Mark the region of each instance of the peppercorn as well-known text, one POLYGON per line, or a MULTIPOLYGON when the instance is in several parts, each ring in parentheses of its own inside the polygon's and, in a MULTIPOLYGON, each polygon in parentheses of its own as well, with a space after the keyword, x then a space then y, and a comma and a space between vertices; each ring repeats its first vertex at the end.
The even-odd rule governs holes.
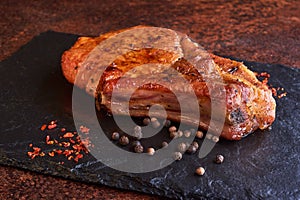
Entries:
POLYGON ((170 126, 172 127, 169 127, 169 132, 176 132, 177 130, 178 129, 174 126, 170 126))
POLYGON ((196 170, 196 174, 200 176, 204 175, 205 171, 206 170, 202 167, 198 167, 196 170))
POLYGON ((142 137, 142 128, 141 127, 137 125, 137 126, 134 127, 133 132, 133 136, 137 138, 137 139, 141 139, 142 137))
POLYGON ((197 131, 196 133, 196 137, 200 139, 203 138, 203 132, 201 131, 197 131))
POLYGON ((134 128, 134 132, 141 132, 142 130, 141 126, 136 125, 134 128))
POLYGON ((182 137, 183 136, 183 132, 180 130, 178 130, 177 133, 177 137, 182 137))
POLYGON ((170 138, 172 138, 173 139, 178 137, 178 133, 176 132, 170 132, 170 138))
POLYGON ((124 146, 129 144, 129 138, 127 136, 123 136, 119 139, 119 143, 124 146))
POLYGON ((154 155, 155 151, 155 149, 151 147, 147 149, 147 154, 150 155, 154 155))
POLYGON ((154 122, 159 120, 155 117, 152 117, 151 120, 151 122, 154 122))
POLYGON ((140 141, 136 140, 132 142, 131 141, 131 145, 134 149, 136 147, 134 146, 141 145, 140 141))
POLYGON ((111 138, 113 140, 119 140, 120 136, 121 135, 117 132, 113 132, 111 138))
POLYGON ((160 122, 156 119, 158 118, 151 118, 151 121, 152 127, 156 129, 156 128, 160 127, 160 122))
POLYGON ((194 145, 190 145, 187 150, 188 153, 192 154, 196 152, 197 150, 197 149, 194 145))
POLYGON ((191 132, 190 130, 189 130, 185 130, 184 132, 184 136, 188 138, 189 136, 190 138, 191 132))
POLYGON ((220 164, 224 162, 224 156, 220 154, 218 154, 217 156, 216 154, 215 163, 220 164))
POLYGON ((173 157, 174 160, 181 160, 182 158, 182 153, 180 152, 174 152, 173 157))
POLYGON ((168 143, 164 141, 163 143, 162 141, 162 148, 166 148, 168 145, 168 143))
POLYGON ((195 146, 197 150, 199 147, 199 146, 198 142, 194 141, 193 141, 191 145, 195 146))
POLYGON ((137 153, 142 153, 144 149, 142 145, 140 144, 139 144, 134 147, 134 151, 137 153))
POLYGON ((151 119, 147 117, 143 119, 143 123, 145 126, 149 125, 151 120, 149 120, 151 119))
POLYGON ((206 134, 206 138, 210 140, 212 139, 213 135, 211 134, 206 134))
POLYGON ((179 147, 177 148, 179 152, 183 152, 186 151, 187 145, 185 143, 181 143, 177 146, 179 147))
POLYGON ((217 143, 219 141, 219 137, 217 136, 213 136, 212 139, 213 142, 217 143))
POLYGON ((168 127, 166 128, 170 127, 171 123, 171 121, 166 119, 165 121, 164 119, 164 123, 163 123, 165 127, 168 127))

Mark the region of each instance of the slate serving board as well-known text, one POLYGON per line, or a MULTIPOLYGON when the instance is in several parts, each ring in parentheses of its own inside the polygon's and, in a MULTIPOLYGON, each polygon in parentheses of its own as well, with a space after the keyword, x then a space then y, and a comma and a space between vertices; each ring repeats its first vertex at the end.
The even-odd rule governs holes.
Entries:
MULTIPOLYGON (((30 142, 44 149, 50 148, 44 141, 45 135, 41 134, 39 130, 41 125, 53 119, 58 120, 60 126, 75 130, 72 117, 71 106, 72 85, 65 80, 60 69, 60 55, 75 42, 78 36, 48 31, 34 38, 17 52, 0 64, 1 83, 0 94, 0 164, 12 166, 38 172, 81 181, 102 184, 113 187, 138 191, 172 198, 185 199, 201 198, 232 199, 289 198, 300 199, 300 122, 300 111, 299 100, 300 76, 299 69, 283 66, 243 61, 250 69, 260 72, 265 71, 271 74, 270 84, 283 87, 288 94, 285 98, 277 99, 277 117, 270 131, 257 131, 241 141, 220 141, 208 156, 201 160, 195 155, 185 155, 182 160, 160 170, 143 174, 133 174, 116 171, 95 160, 91 155, 86 156, 77 163, 66 160, 64 165, 58 164, 63 158, 40 157, 32 160, 27 156, 30 142), (193 171, 200 165, 206 167, 206 174, 202 177, 196 176, 193 171), (222 153, 225 157, 225 162, 220 165, 213 163, 214 158, 217 153, 222 153)), ((104 116, 107 132, 113 130, 113 124, 108 116, 104 116)))

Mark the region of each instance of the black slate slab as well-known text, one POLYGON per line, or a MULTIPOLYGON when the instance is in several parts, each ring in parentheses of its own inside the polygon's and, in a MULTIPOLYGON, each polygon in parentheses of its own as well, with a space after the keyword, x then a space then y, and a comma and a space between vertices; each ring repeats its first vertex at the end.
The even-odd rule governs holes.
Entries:
MULTIPOLYGON (((70 47, 78 37, 70 34, 59 33, 48 31, 34 38, 9 58, 1 62, 0 67, 1 80, 0 97, 0 164, 12 166, 39 172, 86 182, 98 183, 114 187, 161 195, 166 197, 183 199, 187 198, 258 199, 263 198, 272 199, 283 198, 300 199, 300 133, 300 111, 299 100, 300 76, 299 69, 284 66, 243 61, 247 66, 255 71, 265 71, 271 74, 270 84, 283 87, 288 94, 285 98, 277 99, 277 117, 270 131, 257 131, 241 141, 236 142, 228 141, 220 141, 208 156, 201 160, 195 155, 185 155, 182 160, 158 171, 141 174, 132 174, 117 171, 105 166, 90 155, 87 155, 77 163, 69 161, 62 156, 54 157, 39 157, 32 160, 27 156, 30 142, 48 152, 52 147, 45 144, 45 135, 50 134, 54 137, 60 135, 59 130, 42 132, 39 130, 41 125, 54 119, 58 120, 59 127, 65 127, 69 130, 75 130, 72 116, 71 105, 72 86, 63 78, 60 66, 60 59, 62 52, 70 47), (225 157, 225 163, 218 165, 213 163, 214 156, 221 152, 225 157), (206 174, 202 177, 195 176, 194 169, 200 165, 206 167, 206 174), (62 166, 58 161, 65 161, 62 166)), ((103 114, 99 117, 104 121, 104 128, 108 134, 114 130, 113 123, 109 116, 103 114)))

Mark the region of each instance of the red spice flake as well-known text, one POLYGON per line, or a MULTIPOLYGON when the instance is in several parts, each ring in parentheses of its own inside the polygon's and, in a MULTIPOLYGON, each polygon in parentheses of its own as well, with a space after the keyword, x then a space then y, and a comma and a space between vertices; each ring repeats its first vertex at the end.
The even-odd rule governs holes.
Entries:
POLYGON ((63 151, 61 150, 55 150, 55 152, 59 155, 63 153, 63 151))
POLYGON ((75 140, 70 139, 69 141, 73 144, 77 143, 74 141, 75 140))
POLYGON ((42 131, 44 131, 47 127, 47 125, 45 124, 43 124, 40 129, 42 131))
POLYGON ((71 155, 71 156, 68 157, 68 160, 70 160, 74 158, 75 157, 71 155))
MULTIPOLYGON (((66 148, 64 149, 57 149, 53 148, 51 151, 46 154, 43 152, 41 152, 41 148, 37 147, 33 147, 33 143, 28 145, 33 149, 33 151, 26 152, 30 158, 33 159, 37 156, 39 156, 43 157, 47 155, 51 157, 53 157, 57 154, 58 155, 64 155, 68 160, 72 160, 77 163, 79 159, 83 158, 83 153, 89 153, 87 147, 92 146, 90 141, 89 138, 84 139, 82 140, 76 131, 72 132, 66 132, 66 128, 61 128, 60 131, 65 134, 62 136, 56 136, 60 138, 58 139, 51 139, 50 135, 46 135, 45 142, 49 145, 54 145, 55 147, 66 148), (64 140, 62 141, 63 138, 68 138, 69 140, 68 142, 64 140)), ((56 128, 57 126, 57 120, 54 120, 47 124, 43 124, 41 127, 42 132, 43 131, 47 128, 50 130, 56 128)), ((90 129, 84 126, 80 126, 80 132, 87 134, 89 133, 90 129)), ((64 162, 59 162, 59 164, 64 164, 64 162)))
POLYGON ((272 92, 273 95, 276 96, 277 96, 277 90, 275 88, 271 88, 272 92))
POLYGON ((65 138, 70 138, 74 136, 74 134, 70 132, 68 132, 62 136, 65 138))
POLYGON ((88 134, 90 130, 90 129, 84 126, 80 126, 80 131, 83 133, 88 134))
POLYGON ((50 130, 56 128, 57 126, 57 124, 51 124, 49 125, 48 126, 49 131, 50 130))
POLYGON ((70 142, 62 142, 62 145, 65 147, 69 147, 70 146, 70 142))
POLYGON ((65 150, 63 153, 66 157, 70 155, 75 151, 71 150, 65 150))
POLYGON ((257 76, 261 77, 265 77, 270 78, 270 74, 269 74, 266 72, 262 72, 257 76))
POLYGON ((287 94, 287 92, 285 92, 279 95, 278 96, 279 99, 286 96, 287 94))
POLYGON ((54 143, 54 141, 52 140, 50 140, 50 136, 48 134, 46 137, 46 144, 51 145, 55 144, 54 143))
POLYGON ((34 159, 37 155, 32 152, 27 152, 28 156, 32 159, 34 159))
POLYGON ((38 147, 33 147, 34 152, 40 152, 41 149, 38 147))
POLYGON ((54 157, 55 153, 52 151, 53 152, 49 152, 48 155, 52 157, 54 157))
POLYGON ((39 155, 39 156, 44 157, 45 155, 44 151, 43 153, 42 151, 39 155))
POLYGON ((76 155, 76 157, 74 159, 75 162, 78 162, 79 159, 83 158, 83 154, 80 154, 76 155))

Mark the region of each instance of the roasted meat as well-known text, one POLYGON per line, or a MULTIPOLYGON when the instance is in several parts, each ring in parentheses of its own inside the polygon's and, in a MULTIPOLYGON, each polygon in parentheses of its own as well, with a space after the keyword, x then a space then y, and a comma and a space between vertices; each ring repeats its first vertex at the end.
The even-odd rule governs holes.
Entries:
MULTIPOLYGON (((150 107, 155 104, 160 104, 166 109, 168 118, 174 121, 179 121, 206 129, 213 121, 211 113, 211 95, 210 90, 218 89, 221 85, 225 91, 225 120, 220 136, 229 140, 238 140, 257 129, 264 129, 271 125, 275 118, 275 101, 268 86, 259 81, 253 73, 243 63, 220 57, 212 54, 199 56, 202 60, 202 68, 197 70, 192 63, 188 60, 188 56, 197 53, 183 38, 170 31, 165 40, 151 32, 147 33, 141 32, 144 26, 129 28, 104 34, 98 37, 80 37, 71 49, 64 52, 61 63, 64 76, 71 83, 87 91, 90 95, 94 96, 98 104, 115 114, 128 115, 124 106, 129 101, 130 116, 143 117, 148 116, 150 107), (86 62, 94 49, 108 39, 128 30, 135 31, 130 40, 135 40, 135 37, 147 37, 153 43, 157 42, 163 48, 146 48, 134 48, 120 55, 113 51, 109 54, 113 59, 97 55, 94 59, 104 59, 110 64, 92 67, 86 62), (187 103, 182 105, 178 103, 175 93, 184 96, 187 102, 192 93, 196 95, 197 105, 187 103), (179 75, 173 72, 179 72, 191 87, 176 82, 171 78, 179 75), (193 114, 195 106, 199 107, 201 115, 200 120, 193 114), (211 67, 205 64, 208 59, 213 59, 214 72, 212 72, 211 67), (82 72, 89 81, 76 81, 77 76, 83 76, 82 72), (114 94, 118 100, 117 104, 112 97, 114 88, 119 88, 114 94), (181 113, 182 106, 191 113, 181 113), (133 93, 129 88, 139 85, 133 93), (99 79, 93 78, 101 72, 99 79), (161 81, 157 84, 158 73, 161 81), (216 71, 221 78, 217 79, 216 71), (117 108, 112 110, 112 104, 117 108), (212 82, 208 87, 207 82, 212 82)), ((155 116, 162 117, 158 111, 155 116)))

